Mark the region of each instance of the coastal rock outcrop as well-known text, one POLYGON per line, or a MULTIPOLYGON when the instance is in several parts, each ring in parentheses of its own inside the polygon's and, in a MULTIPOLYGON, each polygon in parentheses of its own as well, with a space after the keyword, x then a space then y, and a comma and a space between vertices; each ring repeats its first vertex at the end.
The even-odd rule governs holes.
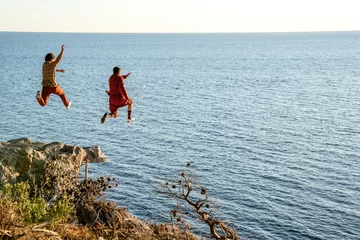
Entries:
POLYGON ((52 216, 48 214, 54 205, 57 212, 53 215, 59 216, 58 211, 64 214, 63 210, 74 208, 63 218, 72 222, 66 222, 53 228, 53 220, 42 223, 36 226, 31 225, 23 227, 24 217, 18 209, 19 204, 12 204, 18 201, 16 193, 12 195, 12 201, 0 201, 0 219, 5 223, 6 229, 0 229, 0 240, 5 236, 14 239, 24 239, 21 237, 26 235, 26 239, 50 239, 50 235, 53 239, 117 239, 121 240, 130 239, 139 240, 154 239, 199 240, 195 235, 172 224, 151 224, 142 221, 129 213, 125 207, 119 207, 116 203, 107 201, 103 196, 105 190, 117 185, 114 179, 101 177, 97 179, 83 179, 78 176, 81 165, 87 160, 91 162, 106 162, 106 157, 101 151, 100 147, 77 147, 58 142, 47 143, 33 142, 27 138, 22 138, 0 143, 0 186, 4 183, 16 183, 29 179, 28 183, 21 182, 20 184, 27 184, 29 191, 28 201, 31 205, 30 192, 37 192, 46 203, 46 210, 31 207, 31 214, 35 211, 37 219, 52 216), (73 216, 77 217, 76 226, 73 221, 73 216), (58 201, 66 199, 59 206, 58 201), (7 223, 12 219, 13 224, 7 223), (50 229, 43 229, 45 226, 50 229), (14 216, 10 220, 9 216, 14 216))
POLYGON ((46 143, 34 142, 27 138, 20 138, 4 142, 0 142, 0 182, 11 182, 22 181, 32 178, 30 177, 42 176, 44 171, 44 166, 47 161, 60 160, 66 161, 66 166, 78 173, 82 164, 83 164, 86 158, 90 162, 105 162, 107 159, 98 146, 84 147, 73 146, 59 142, 46 143))

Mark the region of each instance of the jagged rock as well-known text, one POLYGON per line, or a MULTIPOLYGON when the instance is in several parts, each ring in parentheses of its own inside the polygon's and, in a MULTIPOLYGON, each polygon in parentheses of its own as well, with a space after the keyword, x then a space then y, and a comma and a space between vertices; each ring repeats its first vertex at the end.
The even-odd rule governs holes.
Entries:
POLYGON ((60 160, 65 160, 68 168, 73 168, 77 173, 86 158, 91 162, 106 162, 106 156, 101 151, 100 147, 87 147, 83 148, 81 147, 68 145, 60 142, 53 142, 48 144, 39 142, 33 142, 27 138, 20 138, 0 143, 0 182, 15 182, 19 180, 26 180, 32 177, 39 175, 41 176, 44 172, 44 165, 47 161, 60 160))

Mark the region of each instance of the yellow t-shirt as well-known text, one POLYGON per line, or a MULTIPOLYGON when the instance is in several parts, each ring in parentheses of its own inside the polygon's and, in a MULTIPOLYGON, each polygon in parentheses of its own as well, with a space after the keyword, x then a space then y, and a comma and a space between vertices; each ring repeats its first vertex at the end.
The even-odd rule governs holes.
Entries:
POLYGON ((49 62, 47 61, 43 63, 42 70, 42 75, 43 79, 42 80, 42 85, 46 87, 54 87, 58 85, 56 81, 56 66, 55 62, 49 62))

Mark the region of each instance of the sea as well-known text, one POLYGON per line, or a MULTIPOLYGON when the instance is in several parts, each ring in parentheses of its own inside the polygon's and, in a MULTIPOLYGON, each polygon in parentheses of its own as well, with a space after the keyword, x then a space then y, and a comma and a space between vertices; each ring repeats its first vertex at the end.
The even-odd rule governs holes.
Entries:
MULTIPOLYGON (((145 221, 166 223, 170 221, 170 212, 176 203, 156 191, 160 182, 177 178, 189 162, 199 184, 205 186, 210 197, 219 207, 215 209, 220 219, 232 223, 243 239, 257 240, 284 239, 302 240, 311 239, 337 239, 355 240, 360 238, 360 31, 348 32, 176 34, 52 33, 0 32, 0 142, 27 136, 34 142, 60 142, 81 147, 99 146, 108 159, 107 163, 91 163, 89 169, 91 177, 109 176, 115 178, 120 185, 106 194, 107 198, 128 209, 130 213, 145 221), (35 99, 36 91, 41 89, 41 67, 47 53, 59 54, 63 43, 66 49, 58 68, 66 71, 57 75, 57 80, 72 103, 71 108, 66 110, 59 97, 52 94, 46 107, 41 107, 35 99), (123 74, 132 73, 125 83, 128 94, 133 100, 133 123, 127 123, 127 108, 119 108, 119 117, 101 124, 100 119, 108 110, 108 81, 114 66, 120 66, 123 74)), ((200 222, 195 222, 194 230, 201 237, 209 232, 200 222)))

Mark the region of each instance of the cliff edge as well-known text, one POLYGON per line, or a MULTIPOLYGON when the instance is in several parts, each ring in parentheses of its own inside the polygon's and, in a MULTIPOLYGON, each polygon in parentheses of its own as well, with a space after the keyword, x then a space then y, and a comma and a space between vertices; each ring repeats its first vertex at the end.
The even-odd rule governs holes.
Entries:
POLYGON ((81 166, 87 158, 89 162, 104 162, 108 159, 102 152, 99 146, 82 147, 74 146, 59 142, 46 143, 34 142, 27 138, 20 138, 4 142, 0 142, 0 181, 12 183, 19 181, 25 181, 33 177, 42 176, 44 173, 45 162, 57 160, 61 160, 66 162, 65 166, 72 169, 77 173, 78 173, 81 166))

